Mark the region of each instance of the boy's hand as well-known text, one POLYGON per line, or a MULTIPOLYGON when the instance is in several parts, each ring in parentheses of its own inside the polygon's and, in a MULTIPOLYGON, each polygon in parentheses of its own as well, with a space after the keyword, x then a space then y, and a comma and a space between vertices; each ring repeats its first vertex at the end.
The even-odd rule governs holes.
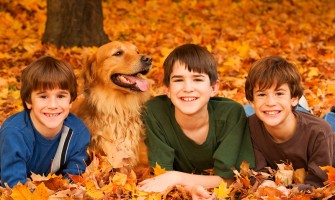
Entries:
POLYGON ((170 186, 174 186, 180 183, 180 180, 181 176, 178 172, 174 171, 169 171, 165 173, 155 177, 147 179, 143 181, 138 184, 138 189, 142 191, 149 192, 163 192, 170 186))

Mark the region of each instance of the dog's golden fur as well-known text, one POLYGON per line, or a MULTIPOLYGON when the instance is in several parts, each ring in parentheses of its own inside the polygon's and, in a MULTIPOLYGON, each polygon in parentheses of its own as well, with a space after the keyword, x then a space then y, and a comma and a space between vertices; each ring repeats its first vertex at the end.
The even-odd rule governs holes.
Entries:
POLYGON ((133 44, 126 42, 113 41, 98 48, 95 54, 89 58, 83 72, 83 86, 84 98, 74 102, 72 112, 82 119, 89 129, 91 133, 91 140, 88 151, 91 156, 93 152, 105 155, 104 148, 113 147, 117 152, 121 152, 129 158, 128 161, 130 166, 138 165, 140 141, 144 139, 144 130, 141 118, 141 111, 145 102, 150 98, 150 94, 148 90, 148 84, 143 74, 147 73, 151 66, 151 59, 149 56, 141 55, 133 44))

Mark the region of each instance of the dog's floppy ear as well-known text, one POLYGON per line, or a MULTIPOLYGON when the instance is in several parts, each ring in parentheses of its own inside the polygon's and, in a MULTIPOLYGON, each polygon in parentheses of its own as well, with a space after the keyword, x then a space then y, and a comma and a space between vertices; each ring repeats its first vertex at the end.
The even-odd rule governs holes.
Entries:
POLYGON ((83 71, 82 78, 83 76, 84 83, 86 86, 91 83, 93 82, 96 77, 96 55, 94 54, 88 57, 87 58, 85 65, 85 69, 83 71))

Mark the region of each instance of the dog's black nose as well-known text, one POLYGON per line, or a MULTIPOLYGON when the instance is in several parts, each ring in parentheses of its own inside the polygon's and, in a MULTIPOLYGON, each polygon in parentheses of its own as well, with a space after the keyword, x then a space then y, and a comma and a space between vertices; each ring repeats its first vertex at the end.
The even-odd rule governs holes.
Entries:
POLYGON ((152 61, 152 58, 149 56, 145 56, 145 55, 141 57, 141 62, 145 63, 147 65, 151 65, 152 61))

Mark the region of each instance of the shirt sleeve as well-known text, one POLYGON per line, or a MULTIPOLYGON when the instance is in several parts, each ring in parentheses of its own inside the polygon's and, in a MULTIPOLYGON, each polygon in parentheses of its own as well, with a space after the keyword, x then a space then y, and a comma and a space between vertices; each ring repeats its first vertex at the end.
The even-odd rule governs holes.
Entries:
POLYGON ((234 175, 231 169, 234 167, 239 170, 241 165, 242 161, 247 161, 250 165, 251 168, 254 167, 254 156, 252 144, 249 132, 247 119, 244 112, 242 110, 237 117, 238 118, 234 123, 233 119, 228 119, 226 123, 227 123, 222 130, 224 137, 221 138, 219 142, 219 146, 215 152, 213 157, 214 159, 214 169, 216 174, 225 178, 232 178, 234 175))
POLYGON ((31 150, 27 144, 23 135, 20 131, 13 128, 4 128, 1 132, 0 144, 1 168, 1 182, 4 187, 6 182, 10 187, 15 186, 20 181, 23 185, 27 180, 27 166, 26 164, 28 160, 31 153, 31 150))
POLYGON ((87 147, 90 141, 90 135, 89 131, 86 126, 85 127, 84 124, 82 129, 76 130, 79 132, 74 132, 73 135, 74 136, 71 140, 70 146, 69 147, 68 156, 64 167, 62 171, 63 175, 67 178, 67 174, 80 175, 85 172, 86 168, 87 154, 87 147))
POLYGON ((326 181, 328 178, 326 172, 319 167, 327 166, 331 166, 335 164, 333 162, 332 164, 333 158, 333 154, 334 136, 330 129, 330 133, 327 134, 320 132, 317 136, 314 142, 314 144, 312 144, 312 148, 309 160, 308 161, 308 172, 307 176, 305 180, 305 183, 310 184, 317 187, 322 187, 323 185, 319 183, 326 181))
POLYGON ((168 143, 164 135, 163 124, 158 120, 157 120, 155 115, 151 112, 150 108, 146 109, 143 113, 143 118, 146 130, 146 137, 145 142, 148 147, 148 152, 150 165, 155 168, 156 164, 156 163, 167 170, 173 170, 173 166, 175 155, 174 149, 168 145, 168 143))

